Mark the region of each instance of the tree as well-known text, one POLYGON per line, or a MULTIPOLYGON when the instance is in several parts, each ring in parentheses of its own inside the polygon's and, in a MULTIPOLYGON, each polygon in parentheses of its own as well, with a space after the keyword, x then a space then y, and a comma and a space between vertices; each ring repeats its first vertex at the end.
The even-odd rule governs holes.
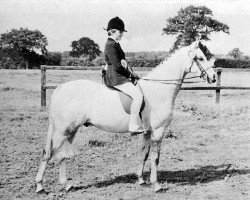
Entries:
POLYGON ((69 55, 70 53, 70 51, 64 51, 62 54, 62 59, 67 58, 71 55, 69 55))
POLYGON ((34 62, 34 55, 36 58, 36 60, 39 56, 38 52, 39 50, 42 55, 47 53, 46 47, 48 43, 46 38, 41 32, 37 30, 33 31, 29 30, 26 28, 20 28, 19 30, 15 29, 13 29, 9 32, 1 34, 0 41, 0 46, 1 50, 5 52, 5 55, 9 57, 10 59, 14 60, 18 58, 23 59, 26 65, 26 68, 30 68, 29 63, 33 60, 34 62))
POLYGON ((237 59, 241 58, 243 54, 239 49, 240 48, 234 48, 234 49, 227 54, 227 55, 236 59, 237 59))
POLYGON ((61 65, 62 58, 62 54, 59 52, 48 52, 45 57, 45 64, 48 65, 61 65))
POLYGON ((94 59, 98 56, 100 55, 101 51, 99 49, 99 45, 94 42, 94 41, 87 37, 83 37, 77 41, 73 41, 71 45, 72 49, 71 53, 70 51, 70 56, 75 57, 79 57, 81 56, 88 57, 89 60, 93 60, 94 59))
POLYGON ((163 28, 163 33, 170 35, 177 35, 177 38, 172 47, 170 51, 173 52, 181 47, 190 45, 196 39, 199 34, 202 40, 210 40, 209 36, 211 32, 218 32, 222 31, 229 34, 229 28, 227 25, 220 22, 212 18, 213 15, 211 10, 204 6, 200 6, 196 7, 191 5, 183 9, 181 8, 178 12, 177 16, 172 17, 167 19, 166 28, 163 28))

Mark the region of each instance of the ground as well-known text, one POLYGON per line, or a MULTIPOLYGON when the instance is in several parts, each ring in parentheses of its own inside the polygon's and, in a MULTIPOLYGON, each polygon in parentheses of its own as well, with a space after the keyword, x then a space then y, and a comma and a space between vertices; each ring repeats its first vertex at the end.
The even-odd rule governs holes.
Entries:
MULTIPOLYGON (((74 191, 66 193, 58 183, 58 162, 55 158, 50 161, 45 176, 44 183, 46 194, 35 194, 35 178, 45 142, 48 125, 48 116, 49 98, 52 91, 48 91, 48 107, 43 110, 40 106, 40 70, 0 70, 0 77, 0 161, 0 199, 96 199, 114 199, 127 200, 138 199, 142 200, 153 199, 157 200, 176 199, 180 200, 185 199, 221 199, 225 200, 244 199, 250 199, 250 91, 222 91, 220 105, 215 104, 215 91, 181 91, 176 100, 174 119, 166 131, 162 144, 158 178, 161 184, 166 190, 161 193, 154 193, 149 183, 144 188, 137 184, 136 172, 139 161, 138 153, 140 142, 140 136, 132 137, 128 134, 107 133, 92 127, 88 128, 83 127, 78 131, 74 144, 77 156, 68 160, 68 176, 76 187, 74 191)), ((100 71, 48 71, 47 81, 53 85, 80 78, 89 79, 100 82, 101 78, 100 71)), ((238 84, 249 85, 249 72, 224 72, 222 76, 222 83, 234 85, 238 84)), ((149 181, 150 161, 148 161, 145 168, 145 178, 149 181)), ((137 72, 141 75, 147 72, 137 72)))

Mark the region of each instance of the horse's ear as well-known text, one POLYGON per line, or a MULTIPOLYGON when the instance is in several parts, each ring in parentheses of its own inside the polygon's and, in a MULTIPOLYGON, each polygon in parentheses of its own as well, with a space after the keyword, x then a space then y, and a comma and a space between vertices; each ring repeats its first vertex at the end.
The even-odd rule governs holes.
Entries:
POLYGON ((197 40, 199 40, 200 41, 202 37, 201 33, 198 33, 196 39, 197 40))
POLYGON ((198 33, 196 38, 195 45, 194 47, 197 48, 199 47, 199 45, 202 35, 199 33, 198 33))
POLYGON ((190 58, 191 56, 192 60, 195 56, 195 52, 194 49, 191 49, 192 50, 189 50, 188 54, 190 58))
POLYGON ((201 35, 199 32, 198 34, 195 38, 195 41, 190 45, 190 49, 196 49, 200 46, 199 45, 201 39, 201 35))

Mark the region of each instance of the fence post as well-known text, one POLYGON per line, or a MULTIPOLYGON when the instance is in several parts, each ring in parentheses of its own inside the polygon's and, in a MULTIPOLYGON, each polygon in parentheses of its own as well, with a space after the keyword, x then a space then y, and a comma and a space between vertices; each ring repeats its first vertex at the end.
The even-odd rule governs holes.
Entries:
MULTIPOLYGON (((218 69, 217 72, 217 77, 216 86, 219 87, 221 86, 221 77, 222 69, 218 69)), ((220 89, 216 89, 216 103, 220 103, 220 90, 222 89, 218 88, 220 89)))
POLYGON ((41 106, 44 107, 46 106, 46 89, 44 87, 46 83, 46 66, 42 65, 41 68, 41 106))

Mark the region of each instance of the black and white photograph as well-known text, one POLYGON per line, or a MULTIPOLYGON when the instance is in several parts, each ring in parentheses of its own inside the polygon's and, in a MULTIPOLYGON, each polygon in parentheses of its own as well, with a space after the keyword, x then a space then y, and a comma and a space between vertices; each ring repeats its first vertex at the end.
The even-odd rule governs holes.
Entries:
POLYGON ((250 200, 250 5, 248 0, 0 0, 0 199, 7 200, 250 200))

